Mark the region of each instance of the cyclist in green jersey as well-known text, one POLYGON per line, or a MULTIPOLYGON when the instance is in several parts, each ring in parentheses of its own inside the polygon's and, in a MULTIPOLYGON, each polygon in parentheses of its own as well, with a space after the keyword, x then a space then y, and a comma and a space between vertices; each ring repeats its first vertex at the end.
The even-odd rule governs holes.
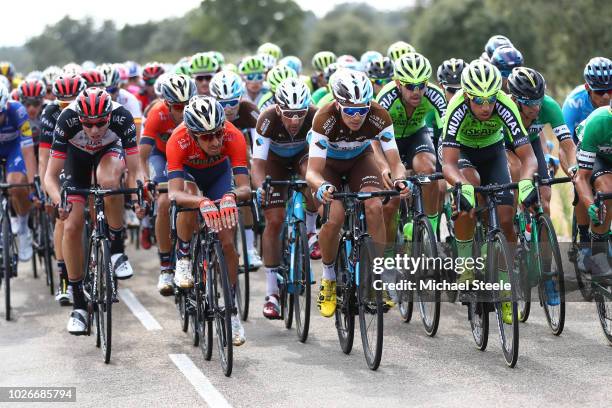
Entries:
POLYGON ((582 130, 582 138, 578 154, 579 168, 576 179, 576 189, 580 198, 588 209, 588 213, 591 220, 591 239, 593 243, 590 261, 590 268, 593 279, 607 279, 612 278, 612 265, 609 260, 608 247, 610 225, 612 217, 612 200, 605 200, 605 208, 599 209, 594 203, 593 190, 606 193, 612 192, 612 102, 610 106, 598 108, 589 115, 582 130), (604 222, 599 225, 599 212, 603 209, 605 215, 604 222))
MULTIPOLYGON (((512 100, 516 103, 523 123, 529 134, 529 139, 538 163, 538 174, 544 178, 549 178, 547 163, 545 157, 545 147, 541 139, 540 134, 546 124, 550 125, 559 142, 560 147, 564 153, 561 157, 561 165, 566 174, 573 175, 577 169, 575 162, 576 148, 572 140, 571 135, 563 117, 561 109, 556 101, 544 93, 546 86, 543 76, 532 68, 514 68, 508 78, 508 86, 512 100)), ((540 190, 544 211, 550 215, 550 208, 551 190, 550 186, 542 186, 540 190)), ((513 152, 513 147, 509 140, 506 140, 507 155, 516 157, 509 162, 519 162, 517 167, 509 169, 514 180, 518 179, 520 171, 520 163, 513 152)))
MULTIPOLYGON (((442 90, 436 86, 428 83, 432 70, 430 63, 425 57, 417 53, 408 53, 395 62, 394 81, 386 85, 376 97, 376 101, 390 113, 394 126, 394 133, 400 155, 406 163, 407 168, 419 174, 430 174, 435 172, 436 166, 436 153, 432 140, 432 133, 426 125, 425 118, 431 112, 434 116, 434 127, 442 129, 442 122, 446 109, 446 102, 442 90)), ((423 188, 425 209, 433 228, 437 230, 438 214, 438 191, 437 184, 433 183, 423 188)), ((399 203, 397 199, 389 202, 385 209, 385 219, 387 223, 387 243, 395 242, 395 216, 399 203)), ((388 188, 392 185, 389 169, 387 165, 383 170, 383 181, 388 188)))
POLYGON ((372 83, 374 91, 374 96, 378 95, 385 85, 391 82, 394 72, 394 66, 392 61, 387 57, 382 57, 368 62, 365 68, 366 72, 372 83))
POLYGON ((314 97, 314 92, 322 88, 327 88, 329 81, 329 76, 324 75, 326 68, 331 64, 336 63, 337 57, 332 51, 320 51, 314 55, 311 62, 316 74, 309 76, 305 82, 313 95, 313 100, 316 105, 314 97))
MULTIPOLYGON (((489 63, 481 60, 475 60, 462 71, 462 91, 457 93, 449 103, 444 121, 443 138, 443 173, 448 183, 454 185, 461 183, 461 212, 455 222, 455 232, 457 240, 458 257, 465 259, 471 257, 474 228, 473 210, 476 204, 474 186, 510 183, 510 177, 503 141, 502 128, 507 131, 522 165, 519 186, 519 201, 528 207, 532 204, 536 195, 532 178, 538 166, 516 104, 501 89, 502 78, 498 69, 489 63)), ((501 227, 509 242, 516 242, 516 237, 513 226, 513 194, 507 190, 498 196, 499 205, 497 209, 501 227)), ((474 271, 468 269, 458 278, 461 282, 474 280, 474 271)), ((505 301, 503 307, 504 321, 511 320, 511 305, 505 301)), ((500 270, 500 276, 506 283, 509 279, 500 270)))
POLYGON ((269 91, 261 97, 256 107, 261 111, 276 103, 275 102, 274 95, 278 86, 284 79, 291 78, 298 78, 298 73, 292 68, 287 65, 277 65, 270 70, 266 76, 266 82, 268 85, 269 91))

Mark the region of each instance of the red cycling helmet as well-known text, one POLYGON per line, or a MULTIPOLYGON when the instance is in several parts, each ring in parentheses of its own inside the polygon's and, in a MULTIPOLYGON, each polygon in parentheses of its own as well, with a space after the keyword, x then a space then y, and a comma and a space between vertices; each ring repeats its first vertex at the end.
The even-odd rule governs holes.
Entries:
POLYGON ((81 77, 85 80, 87 87, 105 87, 105 77, 103 73, 96 69, 90 69, 92 70, 85 71, 81 73, 81 77))
POLYGON ((58 99, 63 100, 69 100, 73 99, 86 88, 86 84, 82 77, 78 75, 61 75, 53 82, 52 92, 58 99))
POLYGON ((106 90, 102 88, 92 87, 84 90, 77 98, 76 109, 77 113, 81 118, 94 119, 108 116, 112 111, 112 101, 111 97, 106 90))
POLYGON ((149 63, 144 66, 142 73, 142 77, 146 84, 152 85, 158 77, 162 75, 165 71, 162 65, 158 63, 149 63))
POLYGON ((46 94, 46 87, 41 80, 26 80, 19 85, 18 90, 19 99, 22 101, 29 99, 42 99, 46 94))

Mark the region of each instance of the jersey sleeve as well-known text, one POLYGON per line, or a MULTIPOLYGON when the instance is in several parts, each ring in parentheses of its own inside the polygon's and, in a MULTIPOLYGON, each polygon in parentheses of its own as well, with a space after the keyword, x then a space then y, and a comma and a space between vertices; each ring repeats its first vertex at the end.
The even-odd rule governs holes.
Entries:
MULTIPOLYGON (((121 107, 113 111, 113 116, 117 114, 117 123, 119 123, 118 135, 120 136, 123 148, 127 156, 139 153, 137 142, 136 128, 133 117, 127 109, 121 107)), ((115 118, 111 118, 112 121, 115 118)))
POLYGON ((66 108, 60 115, 55 126, 53 133, 53 139, 51 151, 51 157, 62 159, 66 159, 67 148, 68 142, 75 133, 75 125, 70 125, 78 121, 77 113, 72 110, 66 108))
POLYGON ((562 109, 562 114, 565 122, 568 127, 571 137, 575 137, 575 130, 579 123, 579 110, 572 106, 574 103, 572 97, 571 99, 571 93, 566 99, 563 104, 562 109))
MULTIPOLYGON (((224 139, 224 144, 227 144, 226 151, 227 156, 229 157, 232 169, 234 175, 241 174, 248 174, 247 150, 245 138, 242 132, 231 126, 226 129, 226 139, 224 139)), ((226 124, 227 127, 229 124, 226 124)))
POLYGON ((152 110, 148 116, 144 125, 144 129, 142 132, 140 140, 140 144, 145 144, 153 146, 156 144, 155 139, 159 129, 160 123, 160 118, 156 111, 152 110))
POLYGON ((605 133, 602 132, 601 121, 596 117, 591 118, 587 118, 582 129, 583 135, 579 150, 577 154, 577 158, 578 164, 581 169, 592 170, 597 155, 598 147, 600 140, 600 135, 605 133))
POLYGON ((381 107, 375 111, 378 118, 375 122, 380 123, 380 127, 382 128, 379 132, 375 137, 381 144, 382 149, 384 152, 392 150, 398 150, 395 138, 394 133, 393 123, 390 115, 388 111, 381 107))
POLYGON ((427 91, 425 95, 429 104, 431 105, 431 112, 433 112, 433 117, 430 117, 433 127, 440 129, 443 127, 442 119, 445 115, 447 107, 446 99, 442 91, 437 87, 433 85, 428 85, 427 91))
POLYGON ((384 86, 376 96, 375 101, 382 106, 385 110, 389 111, 394 103, 398 99, 400 95, 400 91, 396 86, 394 80, 388 84, 384 86))
POLYGON ((184 168, 183 163, 188 150, 188 144, 190 143, 189 136, 184 133, 181 136, 181 127, 177 127, 169 139, 166 146, 167 171, 168 175, 168 179, 180 178, 184 178, 184 168))
POLYGON ((442 131, 443 147, 460 148, 460 144, 457 140, 462 124, 466 117, 468 107, 465 102, 465 98, 462 93, 457 93, 450 101, 443 119, 443 129, 442 131))
POLYGON ((48 105, 43 111, 41 115, 41 133, 39 139, 39 147, 43 148, 50 149, 53 141, 54 123, 52 111, 54 109, 54 105, 48 105))
POLYGON ((500 91, 495 105, 495 109, 500 118, 507 133, 508 140, 513 144, 514 148, 516 148, 529 143, 528 134, 522 122, 518 108, 515 102, 510 99, 507 95, 500 91))
POLYGON ((561 109, 558 103, 552 98, 548 96, 545 96, 545 101, 543 104, 542 109, 545 111, 540 114, 545 115, 555 135, 559 142, 571 138, 571 134, 569 129, 565 122, 563 114, 561 109))
POLYGON ((327 115, 323 115, 324 111, 320 109, 314 116, 312 128, 307 135, 307 140, 309 144, 309 157, 326 158, 329 145, 329 137, 326 135, 330 133, 335 125, 335 123, 326 130, 325 123, 330 117, 327 115))
POLYGON ((262 112, 262 113, 259 117, 255 130, 256 134, 252 138, 253 144, 252 148, 253 152, 253 158, 264 160, 267 160, 273 129, 273 115, 276 115, 273 108, 269 108, 262 112))

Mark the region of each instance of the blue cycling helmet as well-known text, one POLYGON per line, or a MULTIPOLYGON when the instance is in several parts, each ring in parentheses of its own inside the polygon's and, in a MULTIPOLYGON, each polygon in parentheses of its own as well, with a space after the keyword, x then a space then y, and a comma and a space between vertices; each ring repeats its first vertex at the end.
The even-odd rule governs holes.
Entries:
POLYGON ((300 59, 298 57, 294 56, 288 56, 281 59, 278 64, 281 65, 285 65, 293 69, 298 75, 301 74, 302 68, 302 63, 300 59))
POLYGON ((520 51, 515 48, 511 46, 503 46, 496 49, 493 53, 491 59, 491 63, 497 67, 500 71, 503 78, 508 78, 511 73, 513 68, 522 66, 524 62, 523 56, 520 51))
POLYGON ((492 56, 494 51, 498 48, 502 46, 513 46, 510 40, 506 37, 502 35, 495 35, 490 37, 485 46, 485 51, 490 60, 492 56))

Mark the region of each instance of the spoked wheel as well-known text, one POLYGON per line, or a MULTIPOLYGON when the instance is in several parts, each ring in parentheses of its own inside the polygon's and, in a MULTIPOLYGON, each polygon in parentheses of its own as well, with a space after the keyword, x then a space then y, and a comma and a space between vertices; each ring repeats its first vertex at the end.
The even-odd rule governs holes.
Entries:
POLYGON ((593 300, 593 290, 589 276, 587 276, 587 272, 580 269, 578 265, 578 258, 580 255, 580 248, 577 224, 575 213, 574 212, 572 222, 572 245, 568 255, 569 260, 573 263, 575 273, 578 287, 585 301, 589 302, 593 300))
MULTIPOLYGON (((477 348, 482 351, 486 350, 488 344, 489 328, 489 304, 484 302, 474 301, 468 302, 468 318, 470 322, 472 335, 477 348)), ((477 229, 474 238, 472 252, 474 260, 484 255, 481 250, 483 240, 481 230, 477 229)), ((475 271, 475 277, 479 279, 480 272, 475 271)))
POLYGON ((537 222, 539 233, 539 254, 540 270, 542 274, 538 288, 539 288, 540 301, 544 309, 547 321, 553 334, 559 336, 562 332, 564 327, 565 315, 565 288, 564 275, 560 251, 554 227, 549 217, 545 213, 539 217, 537 222))
POLYGON ((348 268, 348 260, 345 246, 345 242, 341 241, 339 247, 338 253, 335 264, 335 272, 337 280, 336 286, 337 304, 335 312, 335 323, 341 348, 345 354, 350 354, 353 346, 354 337, 355 315, 355 289, 352 278, 352 275, 348 268))
POLYGON ((289 293, 288 280, 291 256, 289 239, 287 236, 287 230, 283 228, 283 232, 281 235, 281 251, 282 257, 281 266, 279 269, 279 273, 281 277, 277 279, 278 283, 280 301, 281 311, 281 315, 284 321, 284 325, 288 329, 292 328, 293 316, 293 309, 294 303, 293 298, 293 294, 289 293))
POLYGON ((294 272, 293 283, 293 293, 296 328, 298 338, 302 343, 305 342, 308 336, 310 319, 311 296, 310 257, 306 229, 303 222, 298 222, 297 234, 295 238, 293 256, 294 256, 293 267, 294 272))
POLYGON ((178 313, 181 326, 181 330, 186 333, 188 329, 189 325, 189 316, 187 312, 187 300, 186 293, 184 289, 177 288, 175 294, 175 301, 178 313))
POLYGON ((199 335, 200 331, 199 326, 200 322, 197 315, 197 303, 196 294, 197 290, 194 288, 190 289, 187 295, 187 313, 190 314, 189 325, 191 331, 192 337, 192 343, 195 348, 199 346, 200 339, 199 335))
MULTIPOLYGON (((450 216, 450 207, 447 211, 445 203, 445 208, 440 215, 439 228, 439 242, 442 243, 440 257, 445 258, 449 257, 452 259, 456 259, 458 255, 457 248, 457 243, 454 234, 454 222, 450 216)), ((442 279, 448 282, 456 282, 456 273, 451 269, 444 269, 441 273, 442 279)), ((448 290, 446 293, 449 302, 453 303, 457 300, 458 293, 456 290, 448 290)))
MULTIPOLYGON (((440 291, 436 290, 423 290, 421 283, 425 283, 431 280, 434 284, 439 281, 439 272, 435 266, 433 270, 429 270, 425 268, 415 271, 418 279, 416 297, 419 310, 425 331, 428 336, 432 337, 436 334, 439 324, 441 303, 440 302, 440 291)), ((426 216, 422 216, 415 220, 413 235, 413 257, 424 257, 424 259, 438 259, 437 247, 433 230, 426 216)))
POLYGON ((597 291, 594 297, 600 323, 605 336, 608 341, 610 346, 612 346, 612 284, 606 284, 608 285, 603 285, 597 288, 597 291))
POLYGON ((40 232, 42 239, 41 241, 42 245, 42 261, 44 266, 46 277, 46 282, 49 287, 51 295, 54 295, 54 286, 53 259, 54 254, 53 249, 53 237, 51 221, 49 215, 43 210, 38 213, 40 213, 40 232))
POLYGON ((497 232, 488 244, 487 271, 490 278, 490 282, 498 282, 502 279, 511 285, 510 290, 505 290, 493 291, 495 298, 494 307, 497 319, 501 345, 506 363, 510 367, 514 367, 518 359, 519 347, 519 322, 517 298, 517 288, 519 283, 513 267, 513 260, 505 237, 501 232, 497 232))
POLYGON ((107 240, 102 240, 95 246, 96 254, 96 261, 97 273, 96 277, 97 283, 97 306, 94 310, 96 321, 96 327, 100 337, 102 354, 104 358, 104 362, 108 364, 110 362, 112 338, 112 315, 113 293, 113 271, 110 259, 110 248, 107 240))
MULTIPOLYGON (((413 312, 413 292, 407 289, 398 291, 399 302, 398 303, 398 307, 401 317, 404 322, 409 323, 411 320, 413 312)), ((409 254, 412 249, 409 241, 404 238, 403 227, 407 220, 407 216, 401 216, 397 226, 398 231, 396 235, 396 243, 397 247, 402 254, 409 254)))
POLYGON ((531 308, 531 288, 530 275, 527 264, 529 259, 534 259, 535 257, 526 250, 522 249, 519 244, 519 247, 515 254, 515 268, 518 272, 520 283, 518 300, 517 305, 519 317, 519 321, 524 323, 528 320, 531 308))
POLYGON ((14 249, 11 238, 11 232, 10 219, 8 216, 8 210, 2 216, 1 224, 2 234, 2 269, 4 285, 5 299, 5 317, 7 321, 11 320, 11 280, 14 274, 13 270, 13 263, 12 261, 14 253, 14 249))
POLYGON ((211 290, 210 295, 211 305, 213 310, 218 349, 222 368, 225 376, 230 377, 233 366, 233 352, 232 335, 231 318, 233 306, 233 301, 230 295, 230 291, 227 268, 222 251, 221 246, 219 242, 215 242, 211 256, 209 274, 208 278, 211 290))
POLYGON ((241 320, 246 321, 248 318, 250 294, 249 267, 244 223, 242 215, 240 212, 238 229, 236 227, 236 246, 240 251, 237 283, 235 289, 236 303, 241 320))
POLYGON ((374 244, 370 236, 365 236, 359 248, 359 268, 358 272, 360 279, 359 287, 357 291, 360 329, 365 358, 368 366, 371 370, 375 370, 379 367, 382 355, 383 345, 383 316, 382 291, 374 289, 373 265, 375 255, 374 244))

